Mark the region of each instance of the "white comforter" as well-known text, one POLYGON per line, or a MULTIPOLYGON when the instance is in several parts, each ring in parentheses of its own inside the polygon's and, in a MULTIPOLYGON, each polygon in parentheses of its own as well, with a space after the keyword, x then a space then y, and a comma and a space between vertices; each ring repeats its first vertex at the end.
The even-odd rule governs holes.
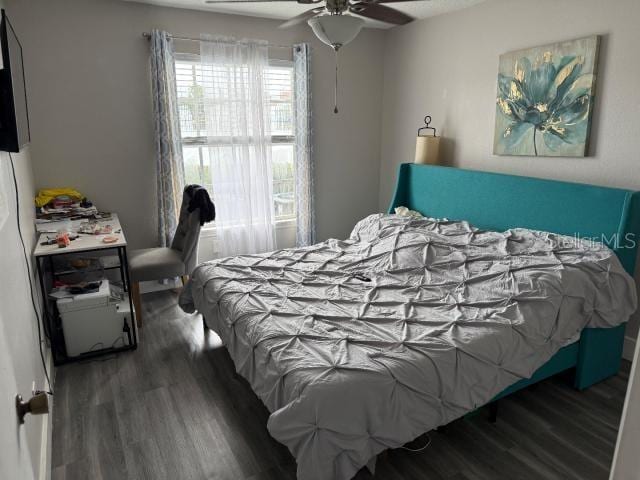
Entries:
POLYGON ((199 310, 222 339, 237 367, 271 412, 267 427, 274 438, 288 446, 298 463, 299 480, 347 480, 384 449, 397 447, 488 402, 506 387, 529 376, 563 346, 577 340, 583 327, 612 327, 626 321, 636 307, 635 284, 608 247, 544 232, 516 229, 502 233, 477 230, 466 223, 378 214, 367 217, 356 225, 348 241, 329 240, 309 247, 221 259, 198 266, 179 300, 185 311, 199 310))

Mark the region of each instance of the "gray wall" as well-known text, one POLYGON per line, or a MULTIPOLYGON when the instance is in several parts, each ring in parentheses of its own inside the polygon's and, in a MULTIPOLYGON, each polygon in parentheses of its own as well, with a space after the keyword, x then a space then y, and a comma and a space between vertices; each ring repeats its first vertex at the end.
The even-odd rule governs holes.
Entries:
MULTIPOLYGON (((40 478, 41 454, 47 455, 46 449, 49 443, 42 444, 43 428, 50 424, 50 416, 28 416, 24 425, 18 426, 15 411, 15 396, 18 392, 28 399, 31 395, 32 380, 40 390, 45 387, 43 371, 38 351, 37 323, 32 308, 29 291, 29 279, 18 234, 16 212, 15 193, 9 155, 1 151, 0 156, 0 203, 6 202, 10 216, 0 228, 0 244, 2 248, 0 256, 0 270, 2 277, 0 292, 0 393, 0 479, 25 479, 40 478)), ((34 192, 30 153, 26 150, 19 154, 12 154, 15 164, 21 212, 20 220, 28 255, 32 251, 35 242, 33 197, 34 192)), ((45 430, 46 438, 50 439, 50 430, 45 430)), ((34 286, 37 295, 37 283, 33 277, 34 286)))
MULTIPOLYGON (((425 114, 433 115, 433 123, 444 137, 442 159, 448 164, 460 167, 582 182, 640 190, 640 176, 638 140, 640 136, 640 63, 636 49, 640 42, 640 2, 636 0, 491 0, 472 8, 416 22, 390 31, 387 37, 384 59, 384 89, 379 207, 384 209, 388 205, 395 179, 395 170, 399 163, 413 160, 416 130, 425 114), (593 34, 602 35, 598 81, 591 142, 592 157, 584 158, 499 157, 492 155, 498 58, 504 52, 593 34)), ((628 330, 629 335, 636 337, 638 322, 635 318, 628 330)))
POLYGON ((341 112, 337 117, 332 113, 333 91, 333 54, 330 48, 319 43, 306 25, 286 30, 277 29, 278 21, 177 9, 111 0, 8 0, 12 7, 15 26, 22 36, 32 119, 32 154, 37 187, 71 185, 90 196, 100 208, 119 212, 128 240, 134 247, 151 246, 156 242, 155 166, 148 66, 148 42, 140 37, 143 31, 160 28, 176 34, 198 37, 202 33, 220 34, 265 39, 273 43, 310 42, 314 50, 312 59, 314 127, 314 149, 316 161, 317 223, 318 238, 346 237, 357 220, 376 210, 379 182, 380 125, 382 102, 382 51, 385 32, 367 29, 341 53, 341 112))

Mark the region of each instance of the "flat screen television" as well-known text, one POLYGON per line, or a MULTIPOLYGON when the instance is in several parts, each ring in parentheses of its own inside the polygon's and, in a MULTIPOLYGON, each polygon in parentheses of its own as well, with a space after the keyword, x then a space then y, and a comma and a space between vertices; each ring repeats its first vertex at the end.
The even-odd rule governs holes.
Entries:
POLYGON ((19 152, 21 148, 30 142, 30 133, 23 60, 22 46, 3 8, 1 12, 0 37, 0 50, 1 54, 0 63, 0 151, 19 152))

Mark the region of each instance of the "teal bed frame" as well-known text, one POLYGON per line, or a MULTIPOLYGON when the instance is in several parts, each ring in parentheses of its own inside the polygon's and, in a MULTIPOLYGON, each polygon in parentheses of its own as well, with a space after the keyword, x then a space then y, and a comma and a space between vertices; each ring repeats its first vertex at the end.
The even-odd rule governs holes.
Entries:
MULTIPOLYGON (((389 214, 398 206, 404 206, 431 217, 465 220, 478 228, 500 231, 518 227, 547 231, 601 241, 613 249, 627 272, 633 276, 640 237, 640 193, 627 190, 446 167, 411 164, 400 164, 396 189, 389 208, 389 214)), ((563 371, 575 369, 574 386, 581 390, 616 374, 620 368, 626 323, 614 328, 585 328, 578 341, 561 349, 530 378, 521 380, 499 394, 495 400, 563 371)))

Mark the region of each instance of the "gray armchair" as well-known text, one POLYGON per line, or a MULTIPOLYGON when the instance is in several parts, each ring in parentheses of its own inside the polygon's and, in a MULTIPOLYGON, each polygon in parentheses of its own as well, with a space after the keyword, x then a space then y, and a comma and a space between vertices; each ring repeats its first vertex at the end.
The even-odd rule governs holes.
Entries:
POLYGON ((215 211, 206 191, 202 187, 191 185, 184 189, 178 225, 170 248, 150 248, 130 251, 129 256, 129 266, 131 281, 131 291, 136 311, 136 317, 138 328, 142 328, 142 312, 139 283, 143 281, 150 281, 181 277, 183 285, 197 264, 197 253, 201 226, 207 221, 211 221, 215 216, 215 211), (205 197, 210 207, 200 205, 197 201, 202 201, 202 198, 196 198, 202 189, 205 193, 199 196, 205 197))

